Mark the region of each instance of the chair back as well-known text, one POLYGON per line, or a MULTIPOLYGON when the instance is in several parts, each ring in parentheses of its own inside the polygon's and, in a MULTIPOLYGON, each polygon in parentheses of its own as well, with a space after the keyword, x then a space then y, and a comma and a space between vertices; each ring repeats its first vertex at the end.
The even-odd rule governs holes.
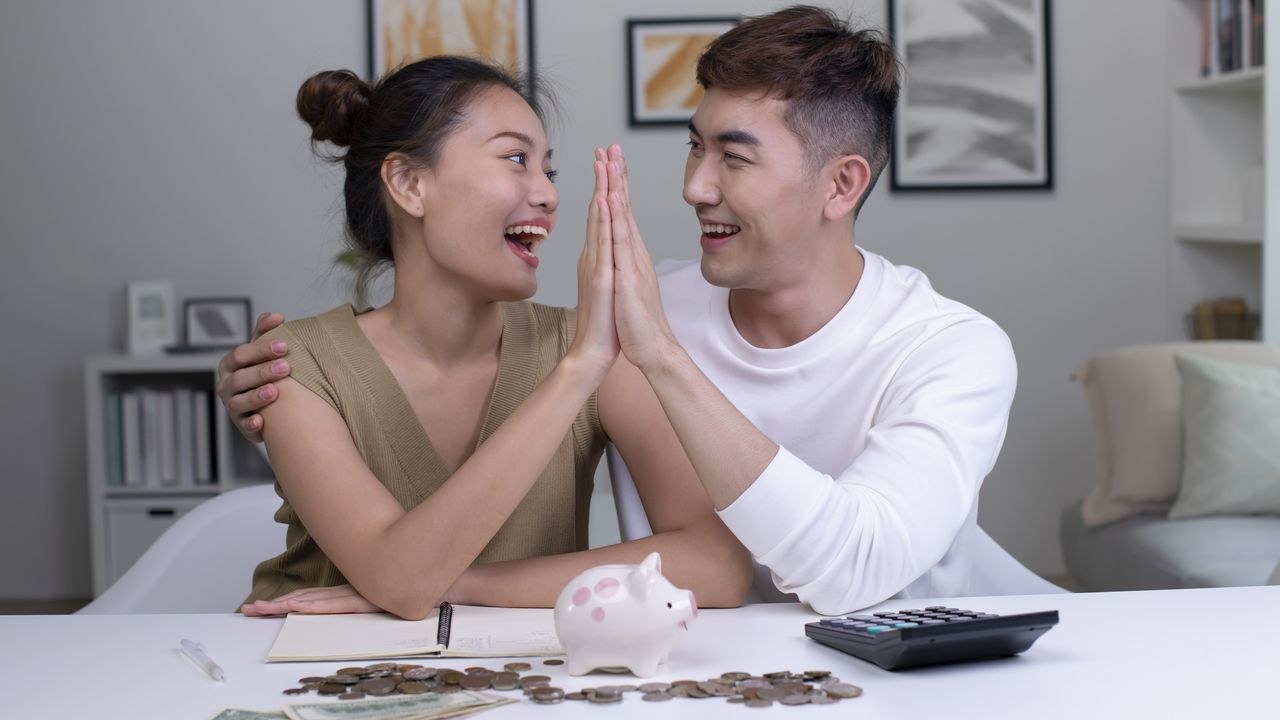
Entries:
POLYGON ((285 547, 286 526, 274 521, 274 514, 282 502, 271 483, 228 491, 200 504, 169 527, 123 576, 79 613, 86 614, 221 613, 234 612, 250 592, 253 572, 258 563, 283 551, 285 547))

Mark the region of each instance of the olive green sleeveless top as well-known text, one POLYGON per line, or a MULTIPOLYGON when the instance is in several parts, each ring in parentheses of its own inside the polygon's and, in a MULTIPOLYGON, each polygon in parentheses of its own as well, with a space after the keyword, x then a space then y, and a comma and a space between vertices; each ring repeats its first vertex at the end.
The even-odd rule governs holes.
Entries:
MULTIPOLYGON (((407 512, 444 484, 451 474, 433 446, 393 374, 357 324, 352 306, 346 305, 317 316, 286 323, 267 335, 287 341, 291 377, 330 404, 342 416, 360 453, 369 468, 407 512)), ((575 420, 547 467, 511 516, 476 559, 477 564, 577 551, 588 548, 588 515, 594 474, 605 440, 593 393, 575 420)), ((527 302, 502 304, 503 324, 497 375, 479 440, 485 442, 567 352, 575 331, 574 311, 527 302)), ((339 585, 348 582, 312 539, 277 482, 276 490, 283 502, 274 519, 288 526, 284 552, 257 565, 248 601, 274 598, 299 588, 339 585)))

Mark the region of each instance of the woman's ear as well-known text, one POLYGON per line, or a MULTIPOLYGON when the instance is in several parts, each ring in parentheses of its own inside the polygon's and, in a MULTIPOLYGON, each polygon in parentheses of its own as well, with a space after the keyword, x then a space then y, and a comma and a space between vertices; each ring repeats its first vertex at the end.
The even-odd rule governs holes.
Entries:
POLYGON ((411 216, 421 218, 425 213, 425 207, 421 177, 423 169, 411 162, 407 156, 399 153, 392 153, 383 160, 380 172, 382 181, 394 203, 411 216))
POLYGON ((861 199, 869 190, 872 174, 867 160, 861 155, 852 154, 840 156, 828 166, 829 178, 829 191, 824 208, 824 216, 829 220, 836 220, 856 211, 861 199))

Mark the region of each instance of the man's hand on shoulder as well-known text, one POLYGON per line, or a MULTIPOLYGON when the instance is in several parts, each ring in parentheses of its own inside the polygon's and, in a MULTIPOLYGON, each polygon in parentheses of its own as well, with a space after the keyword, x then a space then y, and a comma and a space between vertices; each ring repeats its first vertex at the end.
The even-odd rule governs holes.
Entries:
POLYGON ((263 417, 257 412, 278 398, 279 392, 273 382, 283 379, 290 374, 289 363, 282 358, 288 353, 287 343, 281 340, 263 340, 261 336, 284 323, 284 316, 279 313, 264 313, 258 318, 251 342, 240 345, 221 358, 218 365, 218 381, 215 388, 216 394, 224 405, 235 426, 248 441, 256 443, 262 441, 263 417))

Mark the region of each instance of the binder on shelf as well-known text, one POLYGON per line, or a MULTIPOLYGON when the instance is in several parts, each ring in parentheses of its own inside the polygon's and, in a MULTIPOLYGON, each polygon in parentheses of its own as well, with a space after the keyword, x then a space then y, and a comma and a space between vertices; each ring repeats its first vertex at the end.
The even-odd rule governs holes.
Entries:
POLYGON ((1265 62, 1265 0, 1251 0, 1250 4, 1249 23, 1250 53, 1250 67, 1263 67, 1265 62))
POLYGON ((178 464, 177 453, 178 437, 176 425, 174 390, 163 390, 156 393, 156 405, 158 425, 159 484, 165 488, 178 485, 178 464))
POLYGON ((141 401, 138 393, 131 391, 121 394, 121 418, 124 485, 128 487, 141 487, 144 483, 144 475, 142 465, 142 453, 141 401))
POLYGON ((110 487, 119 487, 124 485, 124 470, 123 465, 121 416, 122 400, 119 392, 108 392, 103 399, 103 431, 105 474, 105 482, 110 487))
POLYGON ((161 437, 159 425, 159 398, 157 392, 150 388, 140 388, 139 395, 141 408, 142 468, 142 485, 149 488, 156 488, 160 486, 161 467, 160 452, 159 448, 161 437))
POLYGON ((211 432, 210 411, 210 395, 208 391, 198 390, 193 393, 195 481, 200 485, 209 485, 214 483, 212 460, 213 437, 211 432))
POLYGON ((179 387, 174 390, 173 397, 174 426, 177 439, 176 457, 177 465, 177 486, 186 488, 195 487, 196 468, 195 447, 194 408, 193 390, 189 387, 179 387))

